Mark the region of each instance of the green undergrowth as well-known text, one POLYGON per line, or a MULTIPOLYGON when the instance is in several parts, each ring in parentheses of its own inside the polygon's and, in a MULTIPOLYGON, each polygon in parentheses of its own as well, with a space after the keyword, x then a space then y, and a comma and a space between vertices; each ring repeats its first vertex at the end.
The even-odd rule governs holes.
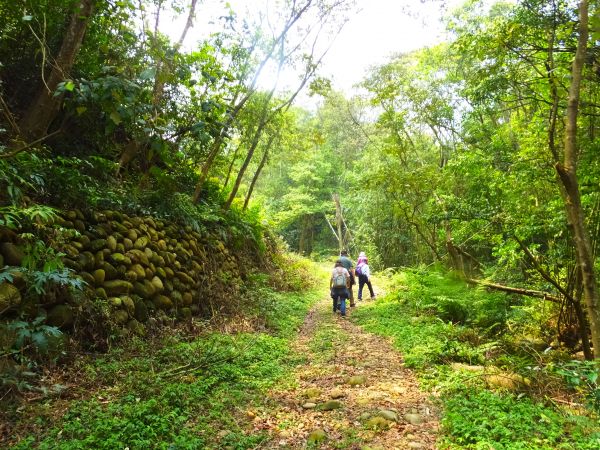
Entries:
MULTIPOLYGON (((567 409, 568 402, 555 401, 552 396, 567 389, 554 367, 562 367, 564 354, 543 355, 522 342, 522 332, 531 328, 532 315, 528 313, 536 308, 522 299, 468 287, 461 281, 436 271, 407 271, 389 276, 383 282, 390 293, 374 302, 367 302, 353 313, 352 319, 368 331, 393 338, 395 346, 402 352, 407 366, 415 370, 424 389, 435 392, 442 410, 442 433, 438 445, 444 449, 600 449, 600 429, 597 412, 590 403, 587 408, 567 409), (502 386, 502 379, 510 382, 502 386), (494 384, 500 379, 501 385, 494 384)), ((581 404, 587 393, 581 392, 581 404)))
POLYGON ((290 352, 290 344, 310 307, 322 296, 322 292, 310 287, 303 292, 279 292, 269 287, 269 277, 256 274, 245 292, 247 309, 240 323, 253 323, 261 313, 265 320, 256 323, 257 330, 227 334, 207 331, 196 335, 180 330, 163 337, 158 341, 134 340, 126 347, 116 348, 103 356, 81 360, 77 383, 82 393, 79 400, 70 401, 48 400, 22 414, 16 429, 15 449, 148 448, 171 449, 226 448, 242 449, 257 447, 268 438, 265 433, 253 431, 246 411, 267 408, 266 391, 276 383, 288 383, 286 376, 304 357, 290 352))

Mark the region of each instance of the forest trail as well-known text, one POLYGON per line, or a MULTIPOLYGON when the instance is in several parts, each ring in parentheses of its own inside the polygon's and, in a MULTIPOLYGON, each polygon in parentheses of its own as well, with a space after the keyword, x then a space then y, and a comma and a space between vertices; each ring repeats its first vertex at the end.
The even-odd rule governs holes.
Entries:
POLYGON ((386 339, 367 333, 351 322, 351 313, 345 318, 331 314, 331 299, 324 299, 310 311, 294 344, 294 351, 307 357, 297 368, 291 381, 284 386, 278 386, 269 393, 268 403, 274 405, 272 410, 257 414, 254 418, 254 429, 268 431, 272 438, 260 448, 386 449, 434 449, 438 420, 435 409, 427 400, 425 394, 419 391, 417 382, 411 371, 405 368, 401 356, 386 339))

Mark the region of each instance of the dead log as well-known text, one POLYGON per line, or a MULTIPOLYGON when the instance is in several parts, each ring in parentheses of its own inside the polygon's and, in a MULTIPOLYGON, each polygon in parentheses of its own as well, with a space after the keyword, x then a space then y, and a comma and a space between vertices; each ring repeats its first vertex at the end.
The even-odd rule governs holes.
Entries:
POLYGON ((562 302, 561 298, 555 295, 546 292, 522 288, 507 286, 480 280, 468 278, 466 281, 471 284, 481 285, 490 289, 499 290, 504 292, 522 295, 539 298, 560 304, 562 302))

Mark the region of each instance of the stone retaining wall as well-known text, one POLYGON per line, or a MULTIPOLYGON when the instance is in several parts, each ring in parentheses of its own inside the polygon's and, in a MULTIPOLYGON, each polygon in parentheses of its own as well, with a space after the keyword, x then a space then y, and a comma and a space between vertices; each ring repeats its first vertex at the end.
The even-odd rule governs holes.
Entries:
MULTIPOLYGON (((86 282, 85 296, 107 304, 111 321, 137 332, 143 332, 143 325, 151 316, 160 320, 170 317, 186 318, 195 315, 210 315, 219 310, 236 307, 245 266, 256 263, 248 260, 249 256, 234 253, 216 232, 200 233, 189 228, 148 217, 136 217, 113 211, 83 213, 77 210, 63 212, 56 223, 64 228, 76 231, 75 236, 59 249, 65 253, 64 264, 86 282), (229 298, 228 304, 221 301, 225 297, 229 298)), ((48 323, 68 328, 81 308, 76 295, 51 300, 38 305, 48 316, 48 323)), ((24 293, 18 281, 0 284, 0 313, 18 310, 24 293)), ((17 266, 24 253, 18 242, 0 242, 0 262, 17 266)))

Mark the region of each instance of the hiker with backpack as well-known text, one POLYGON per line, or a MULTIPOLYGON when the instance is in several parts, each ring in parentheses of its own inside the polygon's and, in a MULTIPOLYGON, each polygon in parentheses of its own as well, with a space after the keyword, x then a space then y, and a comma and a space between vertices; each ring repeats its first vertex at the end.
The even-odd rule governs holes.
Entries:
POLYGON ((338 308, 338 299, 339 301, 339 308, 342 316, 346 316, 346 300, 349 296, 348 288, 350 285, 350 273, 343 266, 342 261, 338 259, 332 272, 330 280, 330 291, 333 302, 333 312, 335 313, 338 308))
POLYGON ((359 279, 358 300, 362 302, 362 291, 365 284, 367 285, 370 293, 371 299, 375 299, 375 293, 374 293, 370 279, 370 269, 368 264, 368 260, 365 253, 361 252, 358 259, 356 267, 355 272, 359 279))
POLYGON ((354 307, 355 305, 353 290, 353 287, 356 283, 354 273, 354 265, 352 261, 348 256, 348 251, 344 249, 340 252, 340 256, 339 260, 341 261, 343 267, 349 272, 350 278, 350 284, 348 289, 349 293, 350 307, 354 307))

